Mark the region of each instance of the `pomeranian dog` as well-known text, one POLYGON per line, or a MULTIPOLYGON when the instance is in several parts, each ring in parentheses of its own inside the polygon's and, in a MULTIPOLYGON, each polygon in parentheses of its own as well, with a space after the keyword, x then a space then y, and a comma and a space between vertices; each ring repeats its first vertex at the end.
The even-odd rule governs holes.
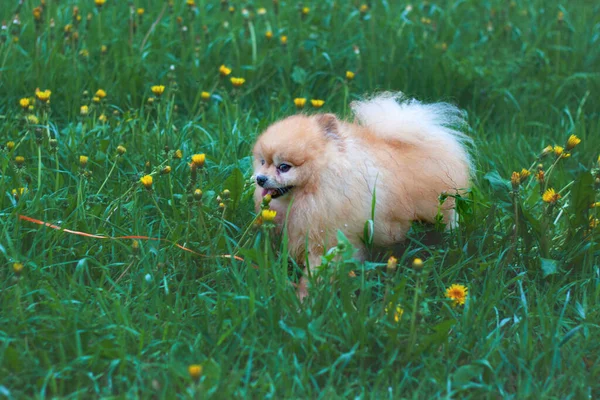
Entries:
MULTIPOLYGON (((337 230, 341 230, 358 251, 356 257, 364 259, 366 254, 363 235, 366 221, 372 219, 372 206, 375 206, 372 243, 377 246, 389 246, 403 240, 413 221, 435 222, 440 214, 447 227, 455 227, 458 220, 452 195, 463 193, 469 186, 473 168, 467 145, 473 141, 458 129, 466 127, 463 115, 456 107, 446 103, 425 104, 413 99, 407 99, 400 93, 383 93, 372 98, 350 104, 356 119, 352 122, 342 121, 332 114, 295 115, 275 123, 259 136, 253 149, 254 175, 256 181, 255 202, 258 211, 264 195, 271 195, 270 208, 277 212, 275 221, 280 228, 287 230, 290 254, 302 265, 311 268, 319 267, 321 257, 327 249, 336 245, 337 230), (448 195, 443 203, 439 202, 442 194, 448 195)), ((308 294, 306 271, 297 286, 298 296, 301 300, 308 294)))

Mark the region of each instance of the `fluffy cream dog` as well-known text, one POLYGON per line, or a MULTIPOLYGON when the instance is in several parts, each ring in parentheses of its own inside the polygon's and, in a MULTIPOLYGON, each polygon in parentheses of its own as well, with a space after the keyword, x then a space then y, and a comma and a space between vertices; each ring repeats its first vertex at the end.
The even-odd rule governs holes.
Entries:
MULTIPOLYGON (((355 102, 351 105, 356 118, 355 122, 342 121, 332 114, 304 115, 291 116, 272 125, 258 138, 253 150, 256 184, 255 198, 257 209, 266 194, 273 196, 269 207, 277 211, 276 223, 283 228, 288 210, 286 229, 288 234, 290 254, 300 263, 314 268, 320 264, 320 258, 326 249, 336 245, 336 233, 340 229, 359 251, 357 257, 364 257, 363 237, 365 222, 372 218, 372 200, 376 198, 373 237, 373 243, 378 246, 387 246, 403 240, 413 220, 433 222, 440 212, 449 227, 455 226, 457 220, 453 197, 448 197, 440 208, 440 194, 457 194, 469 186, 472 169, 471 159, 465 145, 472 140, 456 129, 466 126, 458 108, 445 103, 423 104, 416 100, 407 99, 401 94, 385 93, 364 101, 355 102)), ((307 294, 306 273, 298 286, 298 294, 301 299, 307 294)))

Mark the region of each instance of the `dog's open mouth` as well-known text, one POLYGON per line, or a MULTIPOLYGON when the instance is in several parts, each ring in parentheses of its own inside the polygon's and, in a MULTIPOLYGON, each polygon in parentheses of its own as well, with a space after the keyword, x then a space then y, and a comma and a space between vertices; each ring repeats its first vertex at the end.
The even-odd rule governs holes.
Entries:
POLYGON ((285 186, 287 187, 277 188, 268 188, 263 189, 262 195, 263 197, 268 194, 270 194, 272 199, 274 199, 282 196, 286 194, 292 189, 293 189, 293 186, 285 186))

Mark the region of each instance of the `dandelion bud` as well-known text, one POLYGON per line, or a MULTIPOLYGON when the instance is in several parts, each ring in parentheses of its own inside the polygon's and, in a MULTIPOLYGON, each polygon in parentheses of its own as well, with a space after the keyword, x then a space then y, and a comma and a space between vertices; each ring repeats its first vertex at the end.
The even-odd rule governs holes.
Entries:
POLYGON ((86 168, 86 167, 88 163, 89 157, 84 155, 80 155, 79 160, 79 161, 81 168, 86 168))
POLYGON ((222 201, 220 204, 219 202, 219 207, 220 209, 224 209, 225 207, 225 205, 222 201))
POLYGON ((139 242, 136 240, 135 239, 132 243, 132 250, 134 254, 138 254, 140 249, 139 242))
POLYGON ((126 152, 126 148, 124 146, 120 145, 119 145, 116 150, 118 155, 121 156, 125 154, 126 152))
POLYGON ((175 151, 173 155, 173 159, 181 159, 183 155, 182 152, 183 151, 179 149, 175 151))
POLYGON ((188 372, 190 376, 193 380, 198 380, 202 374, 203 368, 202 366, 197 364, 193 364, 188 367, 188 372))
POLYGON ((95 92, 95 96, 99 98, 99 99, 103 99, 107 96, 106 92, 102 89, 98 89, 96 93, 95 92))
POLYGON ((264 196, 262 200, 262 206, 264 207, 268 207, 272 199, 272 196, 269 194, 268 194, 264 196))
POLYGON ((7 142, 6 147, 8 151, 12 151, 14 149, 15 145, 16 144, 12 141, 8 141, 10 142, 7 142))
POLYGON ((418 270, 422 269, 424 264, 421 258, 416 258, 413 260, 412 267, 417 270, 418 270))
POLYGON ((575 147, 580 143, 581 143, 581 139, 579 138, 575 135, 570 135, 570 136, 567 141, 566 148, 566 150, 571 150, 575 147))
POLYGON ((517 190, 520 184, 520 176, 518 172, 513 172, 511 176, 511 182, 513 189, 513 190, 517 190))
POLYGON ((228 199, 230 196, 230 191, 228 189, 224 189, 226 190, 223 190, 222 194, 225 199, 228 199))
POLYGON ((346 79, 349 80, 349 81, 354 79, 355 75, 355 73, 351 71, 346 71, 346 79))
POLYGON ((16 275, 20 275, 22 272, 24 268, 24 266, 22 263, 16 262, 13 265, 13 270, 16 275))
POLYGON ((397 265, 398 259, 393 256, 392 256, 388 259, 386 269, 387 267, 388 272, 393 272, 397 269, 397 265))
POLYGON ((172 169, 171 167, 167 165, 167 166, 164 167, 161 171, 161 175, 166 175, 170 173, 171 173, 172 169))
POLYGON ((49 144, 52 151, 56 151, 58 143, 57 139, 52 138, 52 139, 49 140, 49 144))
POLYGON ((89 111, 89 109, 87 105, 84 105, 80 107, 80 114, 81 116, 85 116, 88 115, 89 111))
POLYGON ((199 201, 202 199, 203 195, 203 193, 201 189, 195 189, 193 195, 194 200, 199 201))
POLYGON ((21 168, 23 165, 25 161, 25 158, 22 156, 16 156, 15 159, 15 163, 18 168, 21 168))
POLYGON ((202 100, 206 101, 210 100, 211 94, 209 92, 205 91, 203 91, 202 93, 201 91, 201 96, 202 100))

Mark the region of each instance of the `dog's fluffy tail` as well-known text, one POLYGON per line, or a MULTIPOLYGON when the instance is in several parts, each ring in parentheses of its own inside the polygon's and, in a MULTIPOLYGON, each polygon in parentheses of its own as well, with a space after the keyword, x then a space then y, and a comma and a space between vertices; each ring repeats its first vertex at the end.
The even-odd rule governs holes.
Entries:
POLYGON ((416 146, 428 148, 433 153, 453 154, 454 158, 465 165, 469 170, 468 174, 473 175, 473 164, 467 147, 472 144, 472 140, 459 130, 467 126, 464 114, 456 107, 447 103, 424 104, 414 99, 408 99, 401 93, 387 93, 377 94, 368 100, 352 102, 351 106, 354 113, 362 125, 367 127, 378 136, 388 139, 399 141, 416 146))

